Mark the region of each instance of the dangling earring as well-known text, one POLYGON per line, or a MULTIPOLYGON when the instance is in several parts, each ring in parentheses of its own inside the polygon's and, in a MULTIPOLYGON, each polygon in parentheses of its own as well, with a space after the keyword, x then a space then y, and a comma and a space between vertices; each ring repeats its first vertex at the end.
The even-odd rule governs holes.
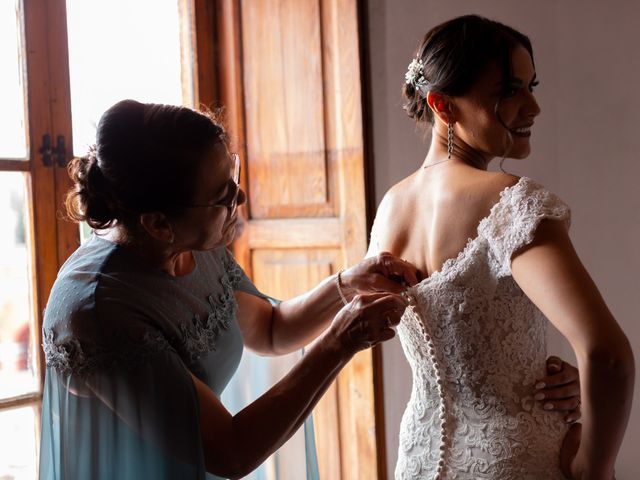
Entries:
POLYGON ((448 121, 447 126, 447 143, 448 159, 451 159, 451 156, 453 152, 454 143, 453 126, 451 122, 452 121, 448 121))

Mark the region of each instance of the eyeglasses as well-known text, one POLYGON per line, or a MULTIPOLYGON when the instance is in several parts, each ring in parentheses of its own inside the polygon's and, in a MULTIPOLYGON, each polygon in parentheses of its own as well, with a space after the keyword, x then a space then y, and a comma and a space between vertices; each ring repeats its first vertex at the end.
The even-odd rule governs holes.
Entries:
POLYGON ((233 215, 237 207, 237 201, 240 188, 239 182, 240 180, 240 159, 238 154, 234 153, 230 154, 231 158, 230 177, 228 181, 229 185, 227 189, 227 195, 217 203, 213 204, 191 204, 185 205, 185 207, 204 208, 208 208, 219 207, 228 208, 233 215))

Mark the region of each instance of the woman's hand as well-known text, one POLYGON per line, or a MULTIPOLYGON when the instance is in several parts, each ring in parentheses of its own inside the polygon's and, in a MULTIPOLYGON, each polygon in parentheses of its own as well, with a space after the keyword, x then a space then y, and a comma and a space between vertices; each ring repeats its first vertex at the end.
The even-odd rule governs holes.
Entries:
POLYGON ((338 312, 329 329, 328 334, 332 335, 337 339, 342 351, 350 355, 392 338, 396 335, 393 327, 397 326, 407 305, 406 301, 400 295, 385 293, 373 293, 371 294, 356 295, 354 299, 338 312))
POLYGON ((536 381, 534 396, 535 400, 540 402, 545 410, 550 410, 566 412, 565 421, 568 423, 576 422, 581 416, 580 380, 577 368, 555 356, 552 356, 547 359, 547 373, 548 375, 536 381))
POLYGON ((305 354, 289 373, 260 397, 233 416, 226 409, 216 394, 199 379, 191 375, 198 396, 201 434, 203 441, 205 462, 210 472, 225 478, 243 478, 256 468, 272 453, 294 434, 341 370, 357 352, 395 336, 393 327, 398 324, 407 304, 399 294, 375 293, 357 296, 337 313, 322 336, 305 350, 305 354))
POLYGON ((375 256, 367 258, 341 273, 341 283, 348 297, 361 293, 390 292, 398 294, 404 291, 408 286, 412 286, 418 283, 418 271, 413 265, 406 261, 398 258, 387 252, 383 252, 375 256))

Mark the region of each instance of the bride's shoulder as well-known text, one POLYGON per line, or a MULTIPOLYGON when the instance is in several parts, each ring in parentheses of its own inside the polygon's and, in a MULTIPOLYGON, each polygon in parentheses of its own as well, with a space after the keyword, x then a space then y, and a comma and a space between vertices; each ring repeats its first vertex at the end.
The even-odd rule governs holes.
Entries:
POLYGON ((505 199, 502 203, 509 203, 513 204, 525 202, 530 202, 532 198, 541 201, 548 201, 561 202, 561 199, 552 191, 536 180, 525 176, 521 177, 501 172, 495 172, 495 177, 487 182, 487 192, 497 200, 505 199))
POLYGON ((415 191, 419 187, 416 183, 416 174, 412 174, 396 183, 387 190, 382 199, 378 208, 377 216, 383 216, 389 214, 397 213, 403 210, 403 207, 411 205, 415 191))
POLYGON ((498 195, 505 190, 515 186, 521 182, 523 178, 512 174, 504 172, 482 172, 479 181, 480 190, 488 196, 493 196, 498 195))
POLYGON ((500 200, 502 194, 506 191, 519 184, 523 181, 521 177, 503 172, 476 171, 466 177, 456 190, 464 198, 468 198, 473 205, 478 209, 478 213, 483 215, 500 200))
POLYGON ((521 177, 501 172, 485 172, 485 176, 477 191, 479 195, 477 202, 485 212, 496 211, 497 217, 501 211, 504 215, 531 214, 533 210, 557 209, 568 210, 568 207, 561 198, 537 181, 525 176, 521 177))

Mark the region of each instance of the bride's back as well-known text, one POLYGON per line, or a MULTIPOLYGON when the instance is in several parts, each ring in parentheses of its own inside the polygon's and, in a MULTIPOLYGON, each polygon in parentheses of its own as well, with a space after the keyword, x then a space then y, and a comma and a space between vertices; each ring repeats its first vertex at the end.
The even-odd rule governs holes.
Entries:
POLYGON ((413 374, 413 390, 401 424, 400 445, 396 479, 434 478, 444 466, 457 479, 562 479, 556 456, 568 426, 554 414, 533 403, 533 384, 544 372, 546 319, 519 287, 511 274, 511 259, 514 253, 530 243, 539 224, 546 219, 563 221, 568 227, 569 209, 560 199, 532 180, 478 170, 453 162, 436 166, 440 171, 421 170, 394 187, 383 202, 374 226, 372 248, 389 249, 421 267, 428 278, 407 290, 411 305, 405 313, 397 331, 413 374))
POLYGON ((458 162, 448 162, 426 169, 422 168, 392 187, 385 196, 378 210, 376 220, 376 244, 371 247, 378 251, 388 251, 412 263, 426 276, 439 271, 446 260, 457 257, 464 248, 470 238, 476 238, 479 222, 488 215, 491 209, 498 201, 503 190, 517 183, 518 177, 505 173, 480 170, 458 162))

